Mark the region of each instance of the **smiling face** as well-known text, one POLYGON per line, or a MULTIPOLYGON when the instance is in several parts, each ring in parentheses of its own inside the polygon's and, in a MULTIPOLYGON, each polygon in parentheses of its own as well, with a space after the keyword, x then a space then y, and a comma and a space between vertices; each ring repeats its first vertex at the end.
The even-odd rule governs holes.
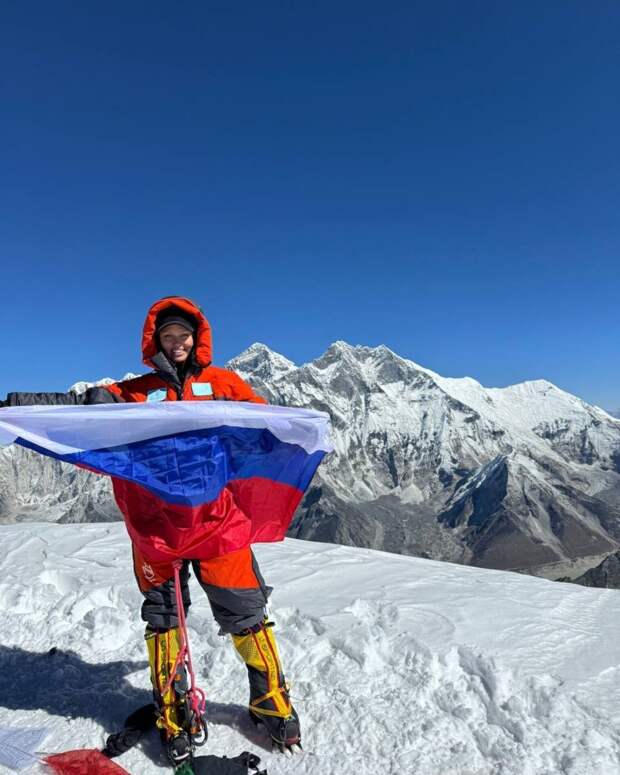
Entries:
POLYGON ((159 334, 159 337, 162 349, 172 364, 180 364, 185 362, 189 356, 194 343, 194 338, 191 332, 187 328, 175 323, 171 323, 163 328, 159 334))

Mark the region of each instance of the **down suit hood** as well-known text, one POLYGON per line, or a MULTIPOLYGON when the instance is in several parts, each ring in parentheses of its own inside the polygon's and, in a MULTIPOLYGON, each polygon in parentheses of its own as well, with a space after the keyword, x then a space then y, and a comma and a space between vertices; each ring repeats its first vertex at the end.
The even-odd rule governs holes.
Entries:
POLYGON ((147 313, 143 328, 142 343, 142 352, 143 362, 151 368, 157 365, 152 361, 160 349, 156 333, 158 318, 164 313, 170 314, 176 310, 179 310, 186 315, 191 315, 196 322, 196 330, 193 353, 196 364, 204 368, 210 366, 212 362, 212 338, 211 327, 200 307, 194 302, 184 297, 178 296, 170 296, 161 299, 152 304, 147 313))

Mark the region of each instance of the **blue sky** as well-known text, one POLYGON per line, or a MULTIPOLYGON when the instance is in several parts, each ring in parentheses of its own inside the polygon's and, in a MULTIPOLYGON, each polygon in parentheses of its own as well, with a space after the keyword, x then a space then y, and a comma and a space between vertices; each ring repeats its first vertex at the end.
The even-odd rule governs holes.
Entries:
POLYGON ((140 370, 139 333, 147 306, 159 296, 181 293, 200 301, 214 328, 215 360, 220 364, 257 340, 301 363, 318 356, 335 339, 370 345, 382 344, 447 376, 470 375, 490 386, 543 377, 607 409, 620 407, 619 322, 620 192, 620 13, 616 2, 391 2, 140 3, 77 4, 56 3, 3 4, 0 29, 0 243, 2 359, 0 394, 13 389, 64 389, 74 381, 140 370))

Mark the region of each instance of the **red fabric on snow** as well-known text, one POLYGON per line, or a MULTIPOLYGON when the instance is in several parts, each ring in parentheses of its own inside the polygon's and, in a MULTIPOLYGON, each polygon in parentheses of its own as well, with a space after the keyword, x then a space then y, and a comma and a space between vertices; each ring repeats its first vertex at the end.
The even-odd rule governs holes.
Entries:
POLYGON ((70 751, 46 757, 44 761, 59 775, 130 775, 127 771, 113 762, 98 750, 92 749, 70 751))

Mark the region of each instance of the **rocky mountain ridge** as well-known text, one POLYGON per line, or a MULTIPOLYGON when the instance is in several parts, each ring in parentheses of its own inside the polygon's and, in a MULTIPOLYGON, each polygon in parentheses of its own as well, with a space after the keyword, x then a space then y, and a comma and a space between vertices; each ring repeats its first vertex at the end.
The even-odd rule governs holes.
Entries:
POLYGON ((603 411, 541 379, 502 388, 487 389, 471 378, 446 378, 396 354, 384 346, 372 348, 336 342, 317 360, 297 367, 258 343, 229 364, 272 402, 313 407, 331 413, 336 452, 325 461, 292 526, 293 536, 360 545, 492 567, 522 570, 550 575, 581 572, 584 564, 596 564, 620 544, 620 423, 603 411))

